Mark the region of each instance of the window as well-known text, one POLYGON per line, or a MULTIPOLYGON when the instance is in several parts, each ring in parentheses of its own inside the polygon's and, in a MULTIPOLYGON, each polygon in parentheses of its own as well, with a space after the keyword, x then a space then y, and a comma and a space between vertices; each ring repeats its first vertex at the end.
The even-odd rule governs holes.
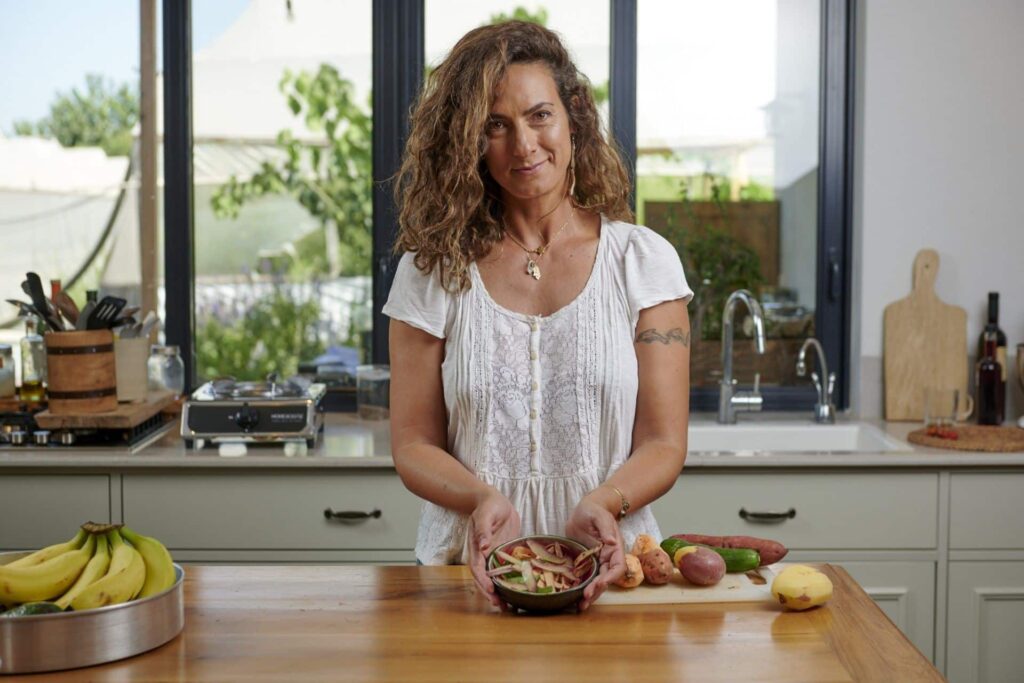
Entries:
MULTIPOLYGON (((751 343, 737 339, 734 345, 734 377, 748 385, 759 372, 762 387, 808 386, 808 379, 796 376, 796 357, 805 339, 815 334, 819 162, 820 4, 817 0, 645 0, 638 4, 637 211, 640 221, 667 236, 678 248, 696 296, 690 311, 693 327, 691 382, 694 387, 716 387, 721 378, 722 313, 726 298, 734 289, 747 288, 761 301, 765 316, 767 343, 765 355, 759 357, 751 343)), ((752 323, 742 305, 736 310, 737 336, 751 337, 752 323)))
POLYGON ((275 371, 283 377, 294 375, 303 361, 312 361, 329 349, 355 364, 370 359, 372 218, 371 113, 371 3, 367 0, 309 3, 272 0, 227 2, 206 0, 193 2, 192 91, 192 149, 194 221, 194 326, 197 381, 226 376, 253 381, 275 371))
POLYGON ((609 11, 608 0, 549 0, 540 2, 524 3, 513 0, 426 0, 425 15, 425 48, 428 67, 436 65, 465 33, 475 27, 505 19, 522 19, 539 23, 559 33, 565 41, 577 66, 591 81, 596 100, 607 120, 607 103, 609 91, 609 11))
MULTIPOLYGON (((79 307, 85 304, 87 290, 124 297, 130 305, 161 312, 159 286, 159 241, 157 195, 159 164, 155 130, 140 126, 141 88, 155 99, 157 62, 156 14, 140 16, 140 3, 110 0, 87 3, 44 1, 0 4, 0 26, 6 27, 0 46, 0 60, 6 65, 4 95, 0 100, 0 270, 1 297, 27 299, 20 287, 27 271, 38 273, 49 291, 49 280, 58 280, 79 307), (143 51, 150 57, 141 65, 143 51)), ((0 309, 0 342, 12 344, 16 356, 23 329, 15 308, 4 303, 0 309)))
MULTIPOLYGON (((268 359, 267 343, 238 327, 258 301, 316 302, 320 309, 295 329, 291 351, 276 354, 284 372, 326 345, 348 346, 365 360, 388 362, 386 322, 381 313, 396 261, 389 252, 397 226, 388 181, 398 168, 409 112, 424 72, 466 31, 501 15, 537 18, 561 34, 597 90, 608 92, 609 122, 636 173, 639 220, 668 235, 684 253, 718 250, 729 257, 729 278, 689 273, 700 297, 690 311, 701 331, 694 349, 693 409, 715 408, 721 297, 741 284, 758 290, 768 317, 769 355, 755 360, 742 340, 737 340, 736 376, 746 384, 759 371, 768 409, 808 409, 815 399, 808 381, 794 378, 796 348, 811 334, 820 339, 837 374, 836 404, 844 408, 848 402, 853 5, 851 0, 638 0, 517 2, 453 0, 341 0, 311 4, 278 0, 194 0, 164 6, 165 106, 167 193, 168 339, 185 347, 186 364, 193 338, 202 348, 210 321, 247 339, 249 354, 268 359), (308 117, 303 91, 324 65, 331 73, 331 89, 351 81, 347 103, 373 118, 374 136, 348 140, 333 157, 331 139, 351 126, 322 127, 308 117), (310 178, 339 180, 328 195, 353 199, 345 212, 332 214, 310 178), (257 63, 264 72, 231 79, 231 60, 257 63), (233 14, 220 32, 205 32, 211 16, 233 14), (364 144, 372 146, 372 179, 368 175, 364 144), (372 76, 375 102, 372 113, 366 102, 372 76), (185 41, 193 27, 195 59, 185 41), (327 240, 334 219, 338 244, 327 240)), ((203 361, 193 381, 231 366, 203 361)), ((723 258, 694 258, 691 266, 722 265, 723 258)), ((244 355, 247 373, 264 371, 244 355)))

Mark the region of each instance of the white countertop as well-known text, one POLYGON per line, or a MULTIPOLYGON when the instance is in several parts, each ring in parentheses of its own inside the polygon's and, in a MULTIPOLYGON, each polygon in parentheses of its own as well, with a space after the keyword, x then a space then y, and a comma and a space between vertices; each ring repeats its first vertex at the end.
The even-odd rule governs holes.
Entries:
MULTIPOLYGON (((0 449, 0 468, 48 468, 121 471, 145 468, 187 469, 232 468, 276 469, 393 468, 390 445, 389 423, 385 421, 364 421, 351 414, 328 414, 322 443, 312 450, 298 444, 249 446, 243 456, 222 455, 216 446, 199 449, 186 448, 174 429, 154 443, 137 450, 115 449, 7 447, 0 449)), ((980 453, 933 449, 907 444, 910 450, 894 452, 814 453, 758 452, 734 453, 689 453, 685 468, 879 468, 1024 467, 1024 453, 980 453)), ((791 414, 766 414, 741 417, 740 429, 746 423, 800 425, 801 420, 791 414)), ((917 423, 892 423, 869 421, 889 436, 906 443, 906 435, 921 425, 917 423)), ((691 425, 712 424, 715 416, 701 414, 692 416, 691 425)))

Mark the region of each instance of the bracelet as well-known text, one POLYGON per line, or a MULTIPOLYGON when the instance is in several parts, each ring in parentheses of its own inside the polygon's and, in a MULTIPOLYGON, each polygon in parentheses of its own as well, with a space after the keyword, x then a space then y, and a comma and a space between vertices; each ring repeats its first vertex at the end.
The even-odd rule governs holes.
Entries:
POLYGON ((616 520, 621 520, 625 517, 631 506, 627 499, 620 489, 613 485, 607 482, 602 484, 611 488, 618 494, 621 500, 621 506, 616 520))

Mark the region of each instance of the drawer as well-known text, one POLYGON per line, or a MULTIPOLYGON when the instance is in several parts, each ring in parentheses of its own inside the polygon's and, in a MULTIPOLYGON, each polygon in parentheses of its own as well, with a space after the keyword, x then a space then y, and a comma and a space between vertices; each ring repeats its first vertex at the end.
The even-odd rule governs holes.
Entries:
POLYGON ((304 550, 338 550, 413 549, 422 501, 407 491, 395 473, 349 471, 337 474, 243 473, 123 476, 123 521, 140 532, 160 538, 170 549, 256 550, 261 549, 304 550), (351 521, 327 520, 324 513, 327 508, 337 512, 380 512, 380 516, 351 521))
POLYGON ((717 535, 747 535, 771 538, 795 549, 928 549, 937 547, 938 475, 906 473, 870 474, 845 472, 776 474, 684 472, 670 492, 653 504, 653 511, 665 536, 677 533, 701 533, 717 535), (755 513, 782 514, 778 520, 766 522, 754 519, 755 513), (747 518, 740 516, 746 510, 747 518))
POLYGON ((1024 475, 1018 474, 955 473, 951 475, 950 532, 950 547, 954 549, 1024 549, 1024 498, 1020 495, 1024 488, 1024 475))
POLYGON ((81 524, 88 521, 103 522, 111 521, 109 475, 16 475, 4 474, 0 479, 0 550, 34 549, 68 540, 74 535, 81 524))

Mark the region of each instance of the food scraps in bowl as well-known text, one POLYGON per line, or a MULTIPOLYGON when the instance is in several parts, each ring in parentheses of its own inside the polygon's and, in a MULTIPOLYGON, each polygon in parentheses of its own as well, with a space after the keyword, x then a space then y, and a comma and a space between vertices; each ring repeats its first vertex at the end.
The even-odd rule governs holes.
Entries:
POLYGON ((500 597, 513 606, 529 611, 557 611, 570 606, 582 598, 583 588, 597 576, 598 570, 597 554, 601 545, 589 549, 574 540, 557 536, 531 536, 510 541, 495 549, 488 558, 488 572, 500 597))

